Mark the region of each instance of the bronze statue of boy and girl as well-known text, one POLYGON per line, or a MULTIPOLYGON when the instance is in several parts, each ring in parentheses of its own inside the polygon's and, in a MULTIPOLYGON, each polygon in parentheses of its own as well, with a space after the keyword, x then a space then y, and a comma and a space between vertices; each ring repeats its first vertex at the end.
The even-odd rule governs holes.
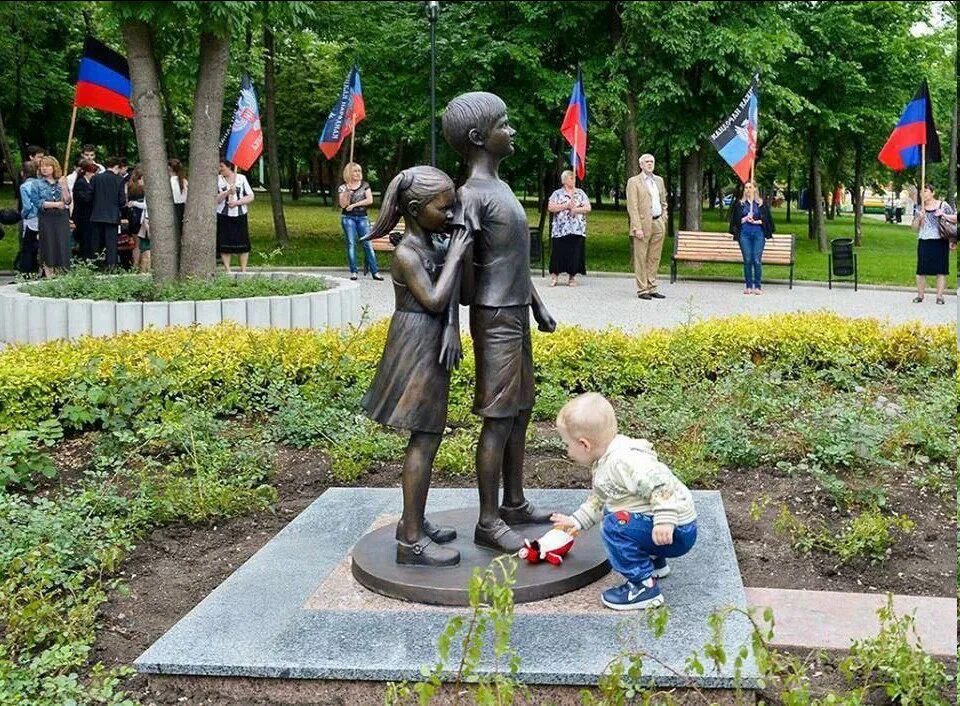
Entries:
POLYGON ((480 509, 473 542, 497 551, 513 554, 524 546, 523 539, 510 525, 549 523, 551 512, 536 509, 523 495, 523 469, 525 438, 534 402, 533 364, 530 331, 531 313, 541 331, 552 332, 557 327, 531 282, 528 260, 528 229, 525 211, 511 190, 498 176, 499 163, 513 152, 514 129, 510 126, 504 101, 491 93, 473 92, 455 97, 446 108, 441 122, 446 140, 466 161, 467 179, 458 191, 445 172, 423 165, 404 170, 391 181, 369 240, 388 234, 402 216, 407 228, 395 251, 391 268, 396 304, 379 367, 361 405, 374 421, 411 432, 402 470, 403 512, 396 530, 398 564, 449 566, 459 563, 459 552, 445 545, 457 537, 454 528, 438 526, 424 518, 434 459, 446 424, 450 375, 462 357, 459 332, 459 303, 468 304, 476 364, 475 414, 484 419, 476 456, 480 509), (444 246, 435 234, 449 235, 444 246), (499 497, 501 475, 503 479, 503 502, 499 497))

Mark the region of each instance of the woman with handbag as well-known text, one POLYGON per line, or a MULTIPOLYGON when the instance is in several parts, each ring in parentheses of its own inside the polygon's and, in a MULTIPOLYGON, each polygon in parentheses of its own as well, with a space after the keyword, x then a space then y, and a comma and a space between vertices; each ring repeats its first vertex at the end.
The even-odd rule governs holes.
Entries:
POLYGON ((917 296, 913 299, 913 303, 923 303, 926 286, 926 276, 936 275, 936 304, 944 305, 944 293, 949 267, 950 252, 956 249, 956 232, 957 216, 956 211, 949 203, 936 199, 934 187, 930 184, 925 184, 921 192, 922 206, 913 221, 913 228, 918 231, 918 248, 916 276, 917 296))

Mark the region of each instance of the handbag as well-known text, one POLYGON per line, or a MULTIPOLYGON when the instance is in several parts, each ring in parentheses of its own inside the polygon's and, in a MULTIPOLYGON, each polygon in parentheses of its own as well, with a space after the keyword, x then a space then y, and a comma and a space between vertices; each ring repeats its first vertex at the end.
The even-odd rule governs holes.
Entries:
POLYGON ((949 221, 945 216, 940 216, 938 219, 938 227, 940 238, 946 240, 953 241, 957 241, 958 236, 957 227, 957 223, 949 221))

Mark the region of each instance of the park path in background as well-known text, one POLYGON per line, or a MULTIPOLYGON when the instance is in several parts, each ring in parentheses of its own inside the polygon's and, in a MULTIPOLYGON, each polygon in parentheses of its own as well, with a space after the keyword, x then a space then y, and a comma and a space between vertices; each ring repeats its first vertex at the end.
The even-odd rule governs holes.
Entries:
MULTIPOLYGON (((846 317, 875 318, 896 323, 918 320, 927 324, 957 324, 957 296, 948 294, 945 305, 935 305, 935 296, 929 290, 923 304, 913 304, 914 291, 864 288, 854 293, 852 284, 842 283, 831 290, 825 285, 795 284, 792 290, 785 284, 764 285, 763 295, 744 295, 742 285, 731 282, 682 280, 670 285, 668 279, 660 278, 658 290, 668 298, 660 300, 641 300, 637 298, 633 278, 625 275, 578 277, 579 286, 571 287, 561 284, 554 288, 549 287, 549 278, 534 277, 533 281, 549 311, 560 324, 598 329, 614 327, 627 331, 651 328, 670 327, 707 319, 743 314, 758 316, 780 313, 830 311, 846 317)), ((385 280, 380 282, 360 277, 361 302, 368 310, 368 320, 373 321, 392 315, 394 307, 394 295, 388 272, 384 271, 385 280)), ((468 328, 466 310, 461 308, 461 327, 468 328)), ((333 276, 348 277, 349 273, 345 271, 328 271, 333 276)))

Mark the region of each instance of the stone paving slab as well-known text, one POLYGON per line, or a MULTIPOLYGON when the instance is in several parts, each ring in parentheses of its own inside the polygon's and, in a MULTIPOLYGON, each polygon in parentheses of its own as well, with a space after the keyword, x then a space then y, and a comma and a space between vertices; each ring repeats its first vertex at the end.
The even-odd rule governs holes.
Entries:
MULTIPOLYGON (((343 595, 365 591, 351 578, 346 562, 353 543, 374 524, 401 511, 400 489, 340 488, 328 490, 136 660, 135 666, 142 674, 383 681, 418 678, 421 666, 436 662, 435 641, 454 610, 422 605, 419 610, 395 609, 398 602, 378 596, 360 604, 337 600, 318 603, 318 590, 333 578, 343 595)), ((661 585, 671 614, 666 634, 657 641, 648 633, 643 616, 596 609, 598 593, 607 583, 580 590, 580 595, 527 604, 516 612, 511 643, 521 656, 520 678, 525 684, 593 685, 611 660, 626 646, 621 637, 629 634, 631 646, 641 645, 680 673, 689 654, 709 639, 707 615, 724 606, 748 607, 719 492, 695 491, 700 527, 698 543, 688 555, 671 561, 674 571, 661 585)), ((432 489, 428 512, 476 506, 476 489, 432 489)), ((585 490, 539 490, 528 494, 539 505, 570 512, 585 498, 585 490)), ((724 637, 727 654, 735 655, 742 645, 749 644, 749 624, 736 614, 728 622, 724 637)), ((644 669, 659 686, 687 686, 691 681, 649 661, 644 669)), ((731 667, 692 681, 703 688, 730 688, 735 684, 731 667)), ((751 658, 741 674, 744 689, 756 686, 757 668, 751 658)))
MULTIPOLYGON (((881 628, 876 611, 887 603, 886 594, 872 594, 761 588, 745 588, 747 598, 751 606, 773 608, 775 624, 774 645, 845 650, 849 648, 853 640, 875 637, 881 628)), ((953 598, 895 595, 893 599, 894 611, 899 615, 915 613, 915 626, 923 648, 930 654, 955 657, 957 649, 957 600, 953 598)))

